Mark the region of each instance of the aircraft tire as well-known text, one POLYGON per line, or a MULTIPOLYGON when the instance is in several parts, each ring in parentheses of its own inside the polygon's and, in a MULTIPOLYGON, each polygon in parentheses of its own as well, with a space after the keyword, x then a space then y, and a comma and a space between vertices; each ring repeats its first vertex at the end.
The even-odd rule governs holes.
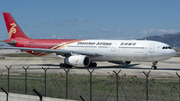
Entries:
POLYGON ((96 67, 97 65, 97 63, 93 63, 93 67, 96 67))
POLYGON ((64 63, 60 63, 59 67, 60 65, 60 69, 61 68, 65 67, 64 63))
POLYGON ((157 66, 152 66, 151 68, 154 70, 158 69, 157 68, 157 66))
POLYGON ((91 62, 89 66, 87 67, 96 67, 97 65, 97 63, 95 62, 91 62))
POLYGON ((67 64, 64 64, 64 67, 67 68, 72 68, 72 66, 67 64))

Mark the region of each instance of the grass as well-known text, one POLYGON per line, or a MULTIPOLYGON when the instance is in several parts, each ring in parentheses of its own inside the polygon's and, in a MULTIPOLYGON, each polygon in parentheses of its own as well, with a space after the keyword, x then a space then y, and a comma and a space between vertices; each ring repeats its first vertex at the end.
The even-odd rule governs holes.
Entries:
POLYGON ((180 54, 177 54, 173 57, 180 57, 180 54))
MULTIPOLYGON (((178 78, 149 78, 148 87, 149 91, 149 100, 164 101, 174 101, 178 100, 178 94, 179 86, 178 78)), ((122 101, 126 101, 126 97, 125 94, 126 94, 129 101, 141 101, 146 99, 146 82, 145 78, 132 77, 124 76, 120 76, 119 80, 119 84, 118 95, 120 100, 122 101)), ((94 76, 93 74, 92 79, 92 95, 93 101, 104 101, 106 98, 109 93, 108 101, 116 101, 116 79, 115 75, 103 76, 94 76), (112 92, 109 94, 110 90, 112 92)), ((85 75, 69 74, 68 79, 68 99, 82 100, 78 97, 81 95, 85 100, 85 101, 89 101, 90 85, 90 80, 89 75, 85 75)), ((46 89, 47 94, 46 95, 50 97, 62 98, 66 98, 66 76, 63 72, 58 74, 47 74, 47 91, 46 89)), ((44 92, 44 75, 42 74, 36 74, 28 73, 28 78, 40 78, 42 79, 31 80, 33 79, 28 79, 27 82, 28 82, 27 86, 28 94, 34 94, 33 89, 36 89, 40 94, 45 95, 44 92)), ((25 91, 25 80, 21 79, 10 79, 10 92, 15 93, 24 93, 25 91)), ((6 91, 7 89, 7 78, 0 78, 0 87, 3 87, 6 91)), ((10 75, 10 77, 24 77, 23 73, 19 75, 10 75)), ((8 75, 1 75, 6 77, 8 75)))

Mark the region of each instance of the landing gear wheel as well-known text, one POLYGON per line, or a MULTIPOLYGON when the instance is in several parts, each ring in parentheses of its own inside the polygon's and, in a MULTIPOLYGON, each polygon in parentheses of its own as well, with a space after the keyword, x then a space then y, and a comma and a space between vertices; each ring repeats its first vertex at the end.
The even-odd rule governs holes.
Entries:
POLYGON ((154 70, 158 69, 157 68, 157 66, 152 66, 151 68, 154 70))
POLYGON ((157 68, 157 66, 156 66, 158 62, 159 61, 154 61, 152 64, 152 65, 151 69, 156 70, 157 68))
POLYGON ((59 67, 60 65, 60 69, 61 68, 65 67, 65 64, 64 63, 60 63, 59 67))
POLYGON ((72 66, 67 64, 66 63, 65 68, 72 68, 72 66))
POLYGON ((59 67, 60 65, 60 68, 72 68, 72 66, 64 63, 60 63, 59 67))
POLYGON ((95 62, 91 62, 89 66, 87 67, 96 67, 97 65, 97 63, 95 62))

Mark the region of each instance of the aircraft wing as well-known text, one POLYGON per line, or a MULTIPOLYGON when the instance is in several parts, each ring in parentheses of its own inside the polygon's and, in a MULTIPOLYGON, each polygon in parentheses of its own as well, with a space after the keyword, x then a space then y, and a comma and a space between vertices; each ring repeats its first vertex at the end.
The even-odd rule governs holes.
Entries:
POLYGON ((61 49, 60 50, 56 49, 49 49, 37 48, 33 48, 19 47, 9 47, 1 46, 0 49, 18 49, 22 51, 27 51, 32 50, 35 54, 36 52, 51 53, 55 53, 59 55, 72 54, 72 53, 84 55, 93 56, 102 56, 102 54, 93 53, 93 52, 78 51, 74 51, 61 49))

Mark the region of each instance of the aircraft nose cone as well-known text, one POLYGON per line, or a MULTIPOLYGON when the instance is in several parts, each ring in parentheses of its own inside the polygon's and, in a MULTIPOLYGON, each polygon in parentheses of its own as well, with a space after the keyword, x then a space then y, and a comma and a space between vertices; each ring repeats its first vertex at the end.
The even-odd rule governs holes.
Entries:
POLYGON ((176 55, 177 53, 174 49, 173 51, 172 49, 171 54, 172 57, 176 55))

